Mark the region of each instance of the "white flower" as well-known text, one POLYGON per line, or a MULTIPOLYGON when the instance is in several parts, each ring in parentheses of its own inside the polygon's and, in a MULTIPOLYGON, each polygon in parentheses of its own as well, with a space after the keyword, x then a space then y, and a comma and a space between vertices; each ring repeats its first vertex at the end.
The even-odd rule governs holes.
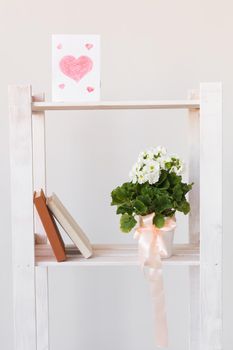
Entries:
POLYGON ((159 174, 160 170, 160 166, 159 162, 158 162, 154 160, 150 160, 146 165, 145 167, 146 171, 146 172, 151 173, 158 172, 159 174))
POLYGON ((165 156, 167 157, 163 156, 158 159, 158 160, 160 164, 161 168, 162 169, 166 169, 166 164, 171 162, 171 158, 167 156, 165 156))
POLYGON ((147 182, 148 178, 147 180, 147 176, 144 172, 140 171, 139 170, 137 177, 138 175, 138 182, 139 184, 143 184, 143 183, 147 182))
POLYGON ((184 173, 186 169, 185 164, 186 163, 182 160, 180 160, 180 164, 179 175, 184 173))
POLYGON ((184 161, 179 158, 177 157, 179 156, 174 155, 172 156, 171 157, 171 167, 170 172, 174 172, 176 175, 180 175, 184 172, 185 166, 184 161))
POLYGON ((129 175, 131 181, 133 182, 131 183, 135 183, 133 184, 137 183, 138 178, 136 174, 133 174, 131 171, 129 175))
POLYGON ((152 150, 153 149, 149 149, 145 151, 144 151, 139 154, 138 161, 138 165, 139 163, 142 167, 145 164, 147 164, 147 162, 154 159, 154 154, 152 150))
POLYGON ((160 176, 159 172, 152 172, 147 175, 147 176, 149 184, 154 184, 159 180, 159 176, 160 176))
POLYGON ((129 176, 132 182, 135 183, 137 182, 137 179, 138 175, 137 175, 140 168, 138 164, 139 163, 135 163, 133 167, 132 168, 132 169, 129 174, 129 176))
POLYGON ((152 149, 148 149, 147 152, 146 160, 149 161, 154 159, 155 153, 154 155, 154 150, 152 149))
POLYGON ((132 172, 137 173, 140 169, 140 167, 138 163, 135 163, 132 168, 132 172))
POLYGON ((138 159, 138 163, 141 164, 143 164, 145 160, 147 157, 147 152, 145 151, 141 152, 140 153, 138 159))
POLYGON ((143 167, 144 163, 144 159, 140 158, 138 158, 137 163, 136 163, 139 169, 143 167))
POLYGON ((151 184, 153 184, 157 182, 159 178, 160 174, 160 166, 159 162, 155 161, 156 160, 152 160, 146 164, 145 168, 147 176, 148 182, 151 184))
POLYGON ((165 156, 167 153, 166 148, 162 146, 157 146, 154 151, 155 155, 158 157, 165 156))
POLYGON ((169 172, 173 172, 178 175, 182 174, 184 170, 184 163, 179 157, 175 155, 171 156, 168 156, 165 147, 159 146, 155 148, 148 149, 140 153, 137 161, 132 168, 130 172, 129 176, 132 182, 142 184, 149 181, 149 184, 155 184, 159 179, 161 172, 161 170, 165 170, 169 172))
POLYGON ((180 175, 183 174, 184 170, 184 164, 181 160, 179 166, 172 166, 171 170, 170 171, 170 172, 174 172, 176 175, 180 175))

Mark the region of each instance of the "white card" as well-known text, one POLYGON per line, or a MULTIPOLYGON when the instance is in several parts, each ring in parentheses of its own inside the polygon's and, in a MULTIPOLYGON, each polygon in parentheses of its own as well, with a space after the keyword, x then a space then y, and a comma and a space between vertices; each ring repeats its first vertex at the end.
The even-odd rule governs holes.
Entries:
POLYGON ((52 99, 55 101, 75 101, 79 102, 98 101, 100 98, 100 35, 52 35, 52 99))

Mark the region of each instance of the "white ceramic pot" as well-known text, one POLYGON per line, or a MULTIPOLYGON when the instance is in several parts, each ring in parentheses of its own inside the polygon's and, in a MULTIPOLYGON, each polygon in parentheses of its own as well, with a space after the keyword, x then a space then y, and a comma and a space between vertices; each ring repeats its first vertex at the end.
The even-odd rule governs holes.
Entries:
POLYGON ((144 216, 139 216, 139 221, 140 227, 148 228, 153 227, 155 233, 157 237, 157 245, 160 252, 161 259, 162 258, 167 258, 171 257, 173 253, 173 249, 174 233, 176 225, 176 221, 175 217, 169 217, 165 219, 165 223, 163 227, 159 229, 153 225, 153 218, 155 214, 153 214, 155 213, 144 216))
POLYGON ((173 252, 173 248, 174 234, 175 228, 172 229, 168 231, 160 231, 162 232, 161 235, 158 236, 159 246, 164 248, 161 248, 160 253, 161 258, 168 258, 172 256, 173 252))

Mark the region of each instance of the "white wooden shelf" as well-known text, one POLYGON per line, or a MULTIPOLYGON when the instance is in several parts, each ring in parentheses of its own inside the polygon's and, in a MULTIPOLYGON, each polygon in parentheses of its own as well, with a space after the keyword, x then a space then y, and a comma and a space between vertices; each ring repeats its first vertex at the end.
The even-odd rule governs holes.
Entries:
MULTIPOLYGON (((88 259, 83 258, 77 251, 77 250, 74 246, 70 246, 67 250, 67 261, 58 263, 52 253, 50 245, 46 244, 36 245, 36 266, 51 266, 56 267, 73 266, 132 266, 139 265, 138 256, 138 249, 136 244, 128 245, 93 245, 93 249, 94 253, 92 257, 88 259)), ((192 244, 179 244, 174 246, 174 253, 172 257, 168 259, 163 259, 163 265, 169 265, 199 266, 199 249, 198 245, 192 244)))
POLYGON ((166 100, 158 101, 104 101, 91 103, 63 102, 32 102, 32 111, 65 110, 110 110, 143 109, 199 109, 200 105, 199 100, 166 100))
POLYGON ((188 118, 189 182, 195 183, 189 195, 191 210, 189 217, 189 244, 175 245, 174 254, 170 259, 163 259, 163 266, 188 266, 189 273, 190 309, 190 321, 189 350, 222 350, 222 90, 221 83, 202 83, 198 91, 190 91, 188 99, 183 100, 123 101, 105 101, 90 103, 44 101, 44 94, 32 96, 30 85, 9 87, 10 144, 11 152, 12 233, 13 251, 15 350, 50 350, 49 331, 49 280, 48 275, 50 267, 127 266, 139 266, 137 245, 94 245, 94 255, 89 259, 84 259, 73 246, 67 247, 67 261, 58 263, 55 259, 44 230, 33 206, 32 195, 34 191, 42 188, 46 194, 47 187, 46 176, 45 117, 46 111, 97 110, 113 110, 186 109, 188 118))

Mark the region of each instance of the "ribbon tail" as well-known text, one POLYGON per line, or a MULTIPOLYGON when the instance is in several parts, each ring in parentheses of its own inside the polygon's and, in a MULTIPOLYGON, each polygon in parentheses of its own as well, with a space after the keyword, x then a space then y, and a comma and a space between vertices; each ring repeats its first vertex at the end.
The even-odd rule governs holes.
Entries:
POLYGON ((156 343, 158 347, 164 348, 168 347, 168 332, 166 312, 165 303, 165 297, 162 272, 162 266, 156 268, 150 268, 149 276, 150 288, 151 296, 154 310, 155 324, 155 335, 156 343))
POLYGON ((139 249, 139 259, 145 275, 150 284, 150 289, 154 312, 155 330, 155 335, 156 345, 159 347, 164 348, 168 347, 168 330, 166 314, 165 301, 165 297, 163 280, 162 269, 162 263, 160 255, 159 248, 158 236, 154 236, 153 232, 146 230, 140 236, 138 241, 139 249))

